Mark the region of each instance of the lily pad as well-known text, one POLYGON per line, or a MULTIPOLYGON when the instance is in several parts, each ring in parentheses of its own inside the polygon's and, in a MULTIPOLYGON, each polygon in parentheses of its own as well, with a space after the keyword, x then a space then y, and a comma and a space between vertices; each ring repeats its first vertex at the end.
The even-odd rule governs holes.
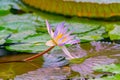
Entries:
POLYGON ((105 72, 109 72, 117 74, 120 74, 120 64, 109 64, 111 65, 107 65, 95 66, 93 69, 97 71, 105 72))
POLYGON ((19 44, 7 46, 6 47, 8 50, 13 51, 24 52, 35 53, 43 51, 47 49, 49 47, 47 46, 43 43, 39 43, 31 44, 33 43, 29 43, 27 44, 19 44))
POLYGON ((0 16, 2 16, 10 13, 10 9, 14 7, 15 8, 19 8, 17 7, 21 8, 14 2, 16 1, 10 0, 12 1, 8 0, 0 0, 0 5, 1 3, 0 8, 0 16))
POLYGON ((36 32, 31 30, 26 30, 28 31, 24 31, 17 33, 13 34, 7 39, 7 43, 17 43, 22 42, 20 41, 31 35, 36 34, 36 32))
MULTIPOLYGON (((9 9, 10 10, 11 7, 10 5, 7 5, 7 6, 5 4, 0 5, 0 15, 4 15, 10 13, 9 9)), ((1 4, 1 3, 0 3, 1 4)))
POLYGON ((8 30, 15 32, 19 32, 27 30, 31 30, 35 31, 36 30, 35 25, 29 22, 10 22, 12 23, 7 23, 0 26, 8 30))
POLYGON ((118 25, 114 25, 114 29, 109 32, 110 39, 113 40, 119 40, 120 38, 120 26, 118 25))
POLYGON ((109 76, 105 77, 96 79, 91 79, 94 80, 119 80, 120 79, 120 75, 118 74, 119 75, 109 76))
POLYGON ((7 38, 8 38, 11 33, 10 31, 2 30, 0 32, 0 45, 4 44, 5 43, 7 38))
POLYGON ((38 43, 42 42, 46 43, 47 41, 51 39, 49 35, 47 34, 36 34, 32 36, 30 36, 22 40, 21 42, 28 43, 38 43))

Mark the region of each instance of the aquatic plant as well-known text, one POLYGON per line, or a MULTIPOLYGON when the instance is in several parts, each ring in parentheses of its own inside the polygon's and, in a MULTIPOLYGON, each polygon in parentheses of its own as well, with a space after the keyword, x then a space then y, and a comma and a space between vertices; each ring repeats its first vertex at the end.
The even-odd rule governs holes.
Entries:
POLYGON ((70 59, 74 58, 76 57, 72 57, 74 56, 70 54, 70 53, 65 46, 65 44, 75 44, 79 42, 79 40, 75 39, 74 40, 75 36, 71 36, 71 32, 72 34, 71 30, 69 33, 68 30, 68 26, 66 27, 64 26, 64 22, 61 23, 57 25, 56 30, 53 32, 51 27, 47 20, 46 19, 46 24, 48 32, 50 35, 52 39, 46 42, 47 47, 48 46, 52 46, 51 47, 44 51, 31 57, 24 59, 24 61, 28 61, 40 56, 46 53, 52 49, 53 48, 55 47, 53 46, 57 46, 61 47, 61 48, 64 52, 70 59))
POLYGON ((64 26, 65 23, 63 22, 57 25, 57 26, 54 32, 52 30, 50 25, 46 19, 46 23, 48 32, 50 35, 52 39, 46 42, 46 45, 51 46, 60 46, 66 55, 70 57, 68 58, 74 58, 67 49, 64 45, 67 44, 74 44, 79 42, 79 40, 75 40, 74 38, 76 37, 74 36, 69 35, 73 32, 69 31, 71 32, 66 32, 68 31, 68 27, 69 26, 65 27, 64 26))

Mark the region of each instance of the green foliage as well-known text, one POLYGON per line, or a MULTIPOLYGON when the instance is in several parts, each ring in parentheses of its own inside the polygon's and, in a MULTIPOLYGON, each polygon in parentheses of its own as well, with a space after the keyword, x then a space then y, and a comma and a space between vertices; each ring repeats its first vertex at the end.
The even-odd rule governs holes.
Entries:
POLYGON ((101 65, 94 67, 95 70, 101 72, 109 72, 114 74, 114 75, 100 78, 96 79, 93 80, 119 80, 120 78, 120 64, 111 64, 109 65, 101 65))
POLYGON ((120 38, 120 25, 113 25, 115 26, 114 29, 109 32, 109 37, 110 35, 111 40, 119 40, 120 38))
POLYGON ((0 16, 2 16, 6 15, 10 13, 10 9, 14 7, 15 8, 21 8, 18 6, 19 5, 15 3, 14 0, 0 0, 0 16))
POLYGON ((6 48, 9 50, 15 51, 24 52, 34 53, 43 51, 48 48, 44 43, 27 43, 25 44, 20 44, 8 46, 6 48))
MULTIPOLYGON (((38 47, 30 47, 28 44, 30 44, 33 46, 33 44, 38 43, 43 44, 44 42, 44 45, 46 41, 50 39, 46 28, 45 19, 49 19, 48 20, 53 28, 54 29, 57 24, 63 21, 64 21, 67 23, 65 24, 70 26, 69 29, 73 31, 73 34, 77 35, 77 39, 78 37, 81 41, 82 42, 90 41, 99 40, 103 39, 105 37, 109 37, 113 40, 115 39, 119 39, 119 35, 120 37, 118 30, 119 32, 119 27, 116 27, 115 24, 118 26, 119 26, 118 22, 112 22, 110 25, 109 22, 99 21, 92 20, 80 18, 72 17, 74 18, 67 18, 62 16, 51 14, 40 12, 33 10, 27 7, 26 8, 26 12, 29 12, 27 11, 31 10, 35 13, 26 13, 20 15, 16 15, 12 14, 10 10, 13 8, 18 9, 25 10, 25 9, 21 7, 21 5, 24 6, 26 5, 20 4, 20 2, 19 1, 11 0, 1 0, 0 3, 1 3, 0 7, 0 11, 2 11, 2 13, 6 13, 7 10, 7 14, 3 15, 5 16, 0 16, 0 44, 5 45, 3 44, 9 43, 9 44, 13 43, 17 43, 13 45, 8 45, 7 44, 6 49, 12 50, 30 52, 30 48, 25 50, 19 49, 12 46, 18 45, 17 46, 21 45, 20 46, 24 43, 27 47, 31 48, 32 51, 31 52, 36 52, 33 49, 38 47), (118 31, 116 31, 117 29, 118 31), (22 44, 20 44, 21 42, 22 44), (43 35, 44 34, 46 35, 43 35)), ((37 49, 36 51, 38 51, 37 49)))
POLYGON ((32 53, 43 51, 48 48, 45 44, 46 41, 50 40, 50 39, 49 35, 45 34, 34 34, 34 32, 33 31, 30 31, 26 32, 21 34, 21 35, 25 35, 23 36, 19 36, 20 34, 16 35, 11 36, 7 41, 7 42, 12 43, 10 42, 14 43, 18 43, 19 42, 23 44, 19 44, 7 46, 5 47, 9 50, 23 52, 31 52, 29 53, 33 52, 32 53))
POLYGON ((120 74, 120 64, 111 64, 109 65, 102 65, 94 67, 95 70, 105 72, 109 72, 113 73, 120 74))
POLYGON ((117 75, 104 77, 103 78, 93 79, 95 80, 119 80, 120 78, 120 74, 117 75))

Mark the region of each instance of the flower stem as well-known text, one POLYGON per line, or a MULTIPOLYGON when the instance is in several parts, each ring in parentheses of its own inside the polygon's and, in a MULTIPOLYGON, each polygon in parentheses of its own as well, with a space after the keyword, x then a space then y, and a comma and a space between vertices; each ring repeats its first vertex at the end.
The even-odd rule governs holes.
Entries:
POLYGON ((35 55, 27 58, 22 61, 29 61, 34 59, 46 53, 55 47, 53 46, 52 46, 46 50, 35 55))
POLYGON ((75 57, 73 57, 65 46, 63 46, 61 47, 63 51, 69 58, 73 59, 75 57))

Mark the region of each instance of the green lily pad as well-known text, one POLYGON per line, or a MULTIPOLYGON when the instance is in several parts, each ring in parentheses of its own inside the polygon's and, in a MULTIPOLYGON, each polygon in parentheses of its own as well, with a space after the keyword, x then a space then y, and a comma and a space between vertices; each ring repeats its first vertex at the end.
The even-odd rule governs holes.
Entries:
POLYGON ((114 29, 109 32, 110 39, 113 40, 119 40, 120 38, 120 25, 113 25, 115 26, 114 29))
POLYGON ((47 34, 35 34, 35 35, 27 37, 27 38, 21 41, 21 42, 28 43, 35 43, 44 42, 44 43, 48 41, 49 39, 50 41, 50 36, 47 34))
POLYGON ((99 29, 100 26, 99 25, 86 23, 87 24, 81 23, 70 23, 72 24, 67 23, 71 26, 70 27, 69 26, 70 30, 75 31, 72 33, 78 33, 79 34, 91 31, 98 29, 99 29))
POLYGON ((114 76, 109 76, 101 78, 91 79, 92 80, 119 80, 120 79, 120 75, 112 75, 114 76))
POLYGON ((24 31, 17 33, 13 34, 7 39, 7 43, 19 43, 20 42, 27 37, 31 35, 36 34, 36 32, 31 30, 26 30, 28 31, 24 31))
MULTIPOLYGON (((3 4, 1 5, 0 6, 0 16, 10 13, 10 11, 9 11, 11 7, 12 6, 3 4)), ((1 4, 1 3, 0 2, 0 4, 1 4)))
POLYGON ((96 29, 91 30, 87 32, 82 33, 80 34, 79 32, 78 36, 81 40, 81 41, 85 42, 83 41, 91 41, 103 39, 103 34, 106 32, 104 27, 100 26, 102 27, 99 27, 96 29))
POLYGON ((10 31, 5 30, 1 30, 0 33, 0 45, 4 44, 5 43, 7 38, 11 33, 10 31))
POLYGON ((109 72, 113 73, 120 74, 120 64, 112 64, 108 65, 102 65, 96 66, 95 65, 94 70, 104 72, 109 72))
POLYGON ((34 32, 32 31, 25 32, 27 31, 23 32, 22 32, 18 34, 19 33, 15 34, 9 38, 8 37, 7 42, 12 43, 10 42, 16 43, 20 42, 25 44, 19 44, 11 45, 6 47, 7 49, 13 51, 25 52, 29 52, 32 53, 30 52, 34 53, 38 52, 43 51, 49 47, 45 45, 45 41, 46 43, 49 39, 50 41, 50 39, 49 35, 45 34, 34 34, 34 32))
POLYGON ((11 7, 10 4, 6 4, 0 1, 0 5, 1 3, 0 8, 0 16, 7 14, 11 13, 10 12, 11 7))
POLYGON ((19 32, 27 30, 31 30, 35 31, 36 30, 35 25, 29 22, 10 22, 12 23, 7 23, 0 26, 4 27, 6 29, 10 30, 14 32, 19 32))
POLYGON ((0 16, 3 16, 10 13, 10 9, 14 7, 15 8, 21 8, 17 5, 19 4, 16 4, 14 0, 0 0, 0 16))
POLYGON ((43 43, 37 43, 35 44, 20 44, 16 45, 18 44, 14 45, 11 45, 6 47, 8 50, 13 51, 26 52, 34 53, 43 51, 47 49, 49 47, 47 46, 43 43))

